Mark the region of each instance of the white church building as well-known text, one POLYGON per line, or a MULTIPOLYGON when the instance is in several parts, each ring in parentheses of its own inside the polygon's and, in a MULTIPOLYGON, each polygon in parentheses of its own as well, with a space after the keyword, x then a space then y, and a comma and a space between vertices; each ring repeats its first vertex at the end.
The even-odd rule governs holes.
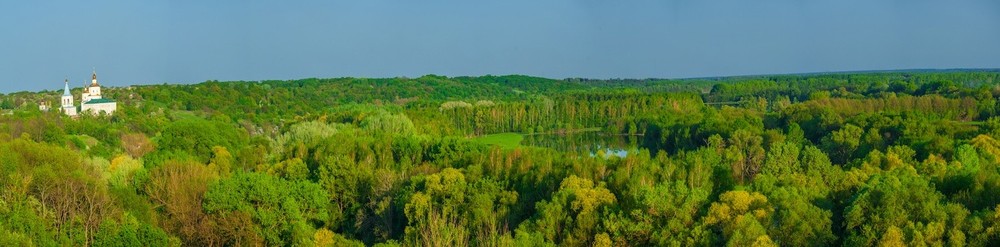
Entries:
POLYGON ((92 80, 90 85, 84 87, 84 90, 81 96, 81 103, 78 109, 74 104, 74 98, 69 89, 68 80, 65 81, 64 93, 61 100, 62 110, 66 115, 72 116, 76 116, 81 113, 99 114, 102 112, 109 115, 113 113, 117 110, 117 104, 115 101, 108 99, 102 97, 101 88, 97 81, 96 70, 92 75, 92 80))

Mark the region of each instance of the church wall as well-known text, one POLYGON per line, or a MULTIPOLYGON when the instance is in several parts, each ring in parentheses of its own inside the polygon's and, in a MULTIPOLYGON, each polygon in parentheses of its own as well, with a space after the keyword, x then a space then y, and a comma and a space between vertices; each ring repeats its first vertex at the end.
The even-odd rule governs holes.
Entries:
POLYGON ((77 115, 76 108, 77 107, 65 107, 61 108, 62 110, 66 115, 73 116, 77 115))
POLYGON ((84 104, 82 108, 83 113, 84 112, 91 111, 92 114, 98 114, 102 111, 106 113, 106 114, 110 114, 116 111, 117 106, 116 103, 101 103, 99 104, 84 104))

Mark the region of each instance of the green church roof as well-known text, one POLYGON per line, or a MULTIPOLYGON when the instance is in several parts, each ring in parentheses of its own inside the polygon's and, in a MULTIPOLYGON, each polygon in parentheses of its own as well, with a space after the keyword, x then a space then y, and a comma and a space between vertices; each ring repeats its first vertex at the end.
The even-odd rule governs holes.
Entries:
POLYGON ((85 104, 93 104, 110 103, 114 103, 115 101, 108 99, 101 98, 99 99, 93 99, 84 103, 85 104))

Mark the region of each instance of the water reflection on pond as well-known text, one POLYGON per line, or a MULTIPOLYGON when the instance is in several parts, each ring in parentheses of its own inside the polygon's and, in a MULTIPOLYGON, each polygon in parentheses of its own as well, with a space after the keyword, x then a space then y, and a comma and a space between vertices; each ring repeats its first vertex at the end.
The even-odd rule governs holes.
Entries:
POLYGON ((600 132, 581 132, 583 133, 561 134, 544 134, 526 135, 520 145, 534 146, 552 148, 562 152, 577 154, 586 154, 591 156, 618 157, 626 157, 627 155, 637 153, 640 148, 649 148, 643 145, 644 139, 642 136, 611 134, 600 132))

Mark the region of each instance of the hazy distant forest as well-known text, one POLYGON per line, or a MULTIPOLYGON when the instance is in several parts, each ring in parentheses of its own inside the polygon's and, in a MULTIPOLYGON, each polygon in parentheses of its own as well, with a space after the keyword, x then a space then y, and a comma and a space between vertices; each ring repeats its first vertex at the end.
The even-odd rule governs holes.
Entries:
POLYGON ((551 79, 523 76, 304 79, 289 81, 212 81, 191 85, 151 85, 104 89, 104 96, 119 101, 114 115, 67 117, 57 111, 39 111, 39 101, 58 106, 61 90, 0 94, 0 246, 723 246, 1000 246, 1000 70, 958 70, 954 71, 908 71, 761 76, 668 80, 627 80, 551 79), (614 148, 590 141, 613 137, 614 148))

